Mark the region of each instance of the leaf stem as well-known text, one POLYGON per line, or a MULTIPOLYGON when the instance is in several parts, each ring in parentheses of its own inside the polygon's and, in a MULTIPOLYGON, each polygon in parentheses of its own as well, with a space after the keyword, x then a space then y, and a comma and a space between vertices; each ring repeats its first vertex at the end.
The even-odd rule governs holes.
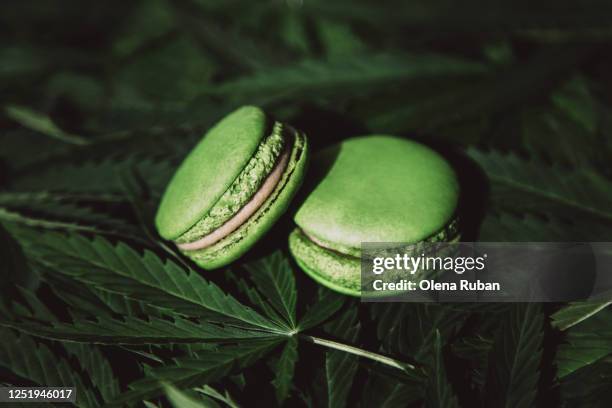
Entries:
POLYGON ((342 351, 375 361, 411 374, 418 369, 414 365, 396 360, 392 358, 376 353, 352 346, 334 341, 313 336, 300 334, 299 338, 306 341, 319 345, 342 351))

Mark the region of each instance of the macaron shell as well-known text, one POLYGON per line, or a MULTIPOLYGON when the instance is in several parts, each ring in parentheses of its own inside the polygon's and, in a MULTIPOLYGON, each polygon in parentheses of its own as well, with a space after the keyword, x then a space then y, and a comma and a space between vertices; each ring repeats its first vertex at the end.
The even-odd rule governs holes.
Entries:
POLYGON ((228 115, 208 131, 179 167, 168 186, 162 198, 155 220, 159 234, 165 239, 172 240, 177 238, 202 218, 219 199, 241 172, 253 155, 268 130, 266 115, 261 109, 253 106, 245 106, 228 115))
MULTIPOLYGON (((343 255, 339 253, 319 246, 313 242, 297 227, 291 233, 289 237, 289 249, 296 262, 304 272, 320 284, 330 289, 343 294, 357 297, 361 295, 361 259, 355 257, 343 255)), ((460 238, 460 234, 447 238, 447 242, 458 242, 460 238)), ((368 296, 373 296, 372 292, 368 296)))
POLYGON ((236 260, 251 248, 276 222, 287 210, 292 199, 299 189, 305 174, 309 159, 309 151, 306 137, 296 132, 300 137, 301 148, 293 151, 289 163, 285 177, 267 202, 241 227, 225 239, 214 245, 203 250, 185 252, 195 263, 206 269, 215 269, 226 265, 236 260))
POLYGON ((302 270, 317 282, 330 289, 343 294, 353 296, 360 296, 361 274, 360 270, 361 264, 358 258, 346 256, 330 251, 318 246, 309 240, 299 229, 295 229, 289 236, 289 249, 295 260, 302 270))
POLYGON ((424 145, 414 142, 389 136, 377 135, 350 139, 324 150, 314 157, 313 167, 326 168, 322 178, 295 214, 295 223, 311 236, 349 247, 360 247, 362 242, 419 242, 438 232, 453 218, 459 196, 459 186, 453 169, 440 155, 424 145))

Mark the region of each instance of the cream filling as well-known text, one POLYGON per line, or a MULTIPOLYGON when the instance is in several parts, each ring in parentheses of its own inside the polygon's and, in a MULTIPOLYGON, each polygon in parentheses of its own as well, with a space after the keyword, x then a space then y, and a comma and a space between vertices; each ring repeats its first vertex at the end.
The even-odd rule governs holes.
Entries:
MULTIPOLYGON (((336 252, 341 255, 354 258, 358 258, 360 257, 353 255, 355 254, 347 253, 343 252, 336 248, 332 248, 329 244, 315 237, 304 230, 302 228, 301 232, 311 241, 318 246, 327 250, 331 251, 336 252)), ((354 251, 357 251, 357 249, 354 249, 354 251)))

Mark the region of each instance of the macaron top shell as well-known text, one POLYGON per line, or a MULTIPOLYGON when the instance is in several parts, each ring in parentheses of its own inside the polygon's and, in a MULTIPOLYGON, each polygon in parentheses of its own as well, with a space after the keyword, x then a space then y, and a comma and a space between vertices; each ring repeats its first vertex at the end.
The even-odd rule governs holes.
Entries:
POLYGON ((295 216, 295 223, 310 237, 317 240, 351 248, 359 248, 362 242, 419 242, 428 238, 440 231, 453 219, 458 200, 459 186, 453 169, 438 153, 419 143, 388 136, 376 135, 350 139, 326 149, 315 156, 313 167, 322 169, 321 180, 300 207, 295 216))
POLYGON ((257 107, 245 106, 230 114, 210 129, 182 163, 169 184, 160 204, 156 217, 156 225, 159 233, 164 239, 173 240, 177 238, 200 220, 214 205, 243 170, 255 152, 268 130, 268 123, 265 113, 257 107))

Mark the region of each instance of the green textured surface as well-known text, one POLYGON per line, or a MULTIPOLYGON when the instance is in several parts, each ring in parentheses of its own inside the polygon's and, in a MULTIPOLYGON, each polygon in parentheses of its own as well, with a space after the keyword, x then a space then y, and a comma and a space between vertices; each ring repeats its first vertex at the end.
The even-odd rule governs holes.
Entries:
MULTIPOLYGON (((294 258, 302 270, 317 282, 333 290, 343 294, 354 296, 360 296, 361 292, 361 265, 359 256, 347 255, 320 246, 311 241, 298 227, 291 232, 289 239, 289 249, 294 258)), ((460 236, 455 230, 454 235, 446 235, 444 241, 453 242, 459 242, 460 236)), ((373 296, 372 292, 368 296, 373 296)))
POLYGON ((251 106, 245 106, 228 115, 208 131, 179 167, 168 186, 162 198, 156 217, 156 226, 160 235, 165 239, 174 240, 198 222, 216 203, 240 174, 252 157, 266 132, 267 122, 265 114, 261 109, 251 106))
POLYGON ((308 146, 306 137, 301 133, 294 131, 295 137, 289 162, 278 185, 267 200, 247 222, 225 238, 211 246, 204 249, 193 251, 182 252, 189 257, 200 266, 206 269, 213 269, 218 268, 236 260, 257 242, 274 224, 277 220, 287 209, 292 199, 300 187, 305 173, 308 161, 308 146))
POLYGON ((332 290, 348 295, 355 296, 359 296, 360 292, 361 278, 360 273, 360 262, 359 258, 343 255, 336 252, 327 250, 313 243, 307 238, 299 228, 295 228, 291 233, 289 237, 289 249, 301 269, 316 281, 332 290))
POLYGON ((388 136, 377 135, 350 139, 323 151, 314 158, 313 167, 323 170, 322 179, 297 211, 295 218, 297 225, 313 237, 342 246, 357 248, 364 242, 420 242, 442 229, 453 219, 458 199, 459 187, 454 171, 441 156, 429 148, 418 143, 388 136))
POLYGON ((286 135, 283 134, 283 125, 277 122, 274 126, 274 132, 262 141, 250 161, 228 189, 209 211, 205 216, 200 219, 197 223, 174 241, 178 243, 185 243, 195 241, 218 228, 234 216, 243 206, 249 202, 259 189, 276 164, 277 160, 284 148, 286 135))

